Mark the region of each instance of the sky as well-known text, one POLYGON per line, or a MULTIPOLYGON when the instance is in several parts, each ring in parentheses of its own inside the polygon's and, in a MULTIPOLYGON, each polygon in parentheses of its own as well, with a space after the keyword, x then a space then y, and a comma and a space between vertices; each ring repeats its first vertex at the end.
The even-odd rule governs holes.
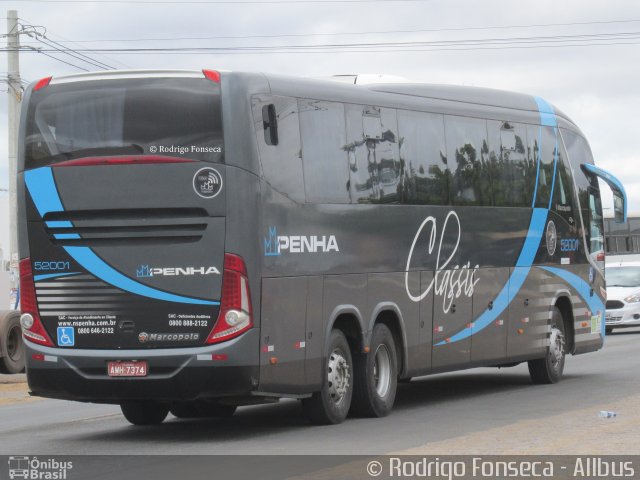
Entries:
MULTIPOLYGON (((229 47, 235 50, 170 52, 85 52, 95 60, 119 68, 160 68, 213 69, 274 72, 301 76, 322 77, 337 74, 369 73, 395 75, 417 82, 489 87, 542 96, 569 116, 582 129, 591 146, 597 164, 622 179, 628 193, 630 211, 640 212, 640 155, 635 140, 639 134, 637 114, 640 110, 640 3, 636 0, 537 0, 533 1, 481 0, 340 0, 218 1, 198 0, 178 2, 169 0, 125 2, 116 0, 80 1, 0 1, 0 12, 15 8, 22 23, 38 26, 38 31, 68 47, 105 49, 174 47, 229 47), (342 45, 329 51, 308 45, 342 45), (287 46, 289 51, 274 52, 276 46, 287 46), (375 44, 369 47, 348 46, 344 44, 375 44), (291 46, 308 46, 293 53, 291 46), (419 44, 414 42, 458 42, 419 44), (380 42, 402 45, 381 46, 380 42), (236 47, 257 47, 242 51, 236 47)), ((0 246, 8 257, 8 230, 7 171, 7 93, 0 93, 0 246)), ((32 82, 46 76, 74 73, 82 70, 33 51, 21 52, 20 65, 22 78, 32 82)), ((90 70, 99 69, 76 58, 55 51, 58 58, 90 70)), ((0 52, 0 77, 6 78, 6 53, 0 52)), ((23 35, 20 42, 46 48, 42 43, 23 35)), ((611 208, 611 195, 603 188, 603 207, 611 208)), ((6 32, 5 18, 0 22, 0 32, 6 32)))

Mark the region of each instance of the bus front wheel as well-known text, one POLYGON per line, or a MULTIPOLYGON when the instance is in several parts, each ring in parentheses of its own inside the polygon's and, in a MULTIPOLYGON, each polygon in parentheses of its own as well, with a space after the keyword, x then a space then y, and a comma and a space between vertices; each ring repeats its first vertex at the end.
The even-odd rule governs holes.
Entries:
POLYGON ((353 391, 353 384, 352 377, 353 365, 350 347, 344 334, 339 330, 333 330, 330 335, 325 370, 325 380, 321 391, 315 393, 310 397, 302 400, 302 405, 305 415, 311 423, 321 425, 337 424, 344 421, 350 409, 353 391))
POLYGON ((124 416, 131 424, 140 426, 145 425, 154 425, 161 424, 167 416, 169 411, 169 407, 170 406, 153 402, 128 402, 120 404, 124 416))
POLYGON ((551 384, 559 382, 562 378, 565 362, 566 350, 565 329, 562 314, 558 308, 554 306, 552 313, 550 339, 550 343, 547 349, 547 355, 543 358, 529 361, 528 365, 531 378, 534 384, 551 384))
POLYGON ((351 411, 355 416, 381 417, 387 415, 393 407, 397 388, 398 366, 396 347, 392 333, 385 324, 377 324, 374 328, 370 344, 370 352, 356 354, 354 360, 354 394, 351 411))

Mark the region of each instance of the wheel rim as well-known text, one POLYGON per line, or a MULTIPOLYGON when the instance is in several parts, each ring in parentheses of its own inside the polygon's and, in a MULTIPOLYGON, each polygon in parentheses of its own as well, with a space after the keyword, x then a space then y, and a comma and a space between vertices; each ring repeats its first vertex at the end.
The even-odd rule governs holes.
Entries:
POLYGON ((552 368, 556 371, 559 371, 562 365, 564 358, 565 352, 564 350, 565 342, 563 333, 557 327, 552 327, 550 339, 550 343, 549 354, 552 368))
POLYGON ((14 325, 8 333, 6 346, 7 350, 7 355, 11 360, 16 361, 21 358, 21 353, 22 337, 20 328, 14 325))
POLYGON ((377 347, 375 354, 373 373, 376 390, 379 397, 385 397, 390 388, 391 372, 391 361, 389 352, 386 345, 382 344, 377 347))
POLYGON ((328 372, 328 377, 329 395, 336 405, 338 405, 342 403, 348 392, 350 376, 350 368, 344 353, 340 348, 335 348, 329 356, 327 374, 328 372))

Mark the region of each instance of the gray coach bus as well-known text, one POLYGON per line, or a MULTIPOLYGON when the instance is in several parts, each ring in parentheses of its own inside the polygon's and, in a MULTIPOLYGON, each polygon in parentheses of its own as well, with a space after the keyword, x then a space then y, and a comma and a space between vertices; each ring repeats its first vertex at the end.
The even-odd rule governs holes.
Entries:
POLYGON ((619 221, 626 217, 626 198, 621 183, 594 165, 588 144, 572 121, 541 98, 484 89, 412 84, 357 85, 261 74, 203 70, 102 72, 43 79, 26 89, 21 119, 18 184, 22 323, 27 351, 27 377, 33 395, 88 402, 119 404, 131 424, 161 423, 170 411, 179 418, 232 415, 237 406, 293 398, 300 399, 307 417, 314 423, 340 423, 347 415, 384 416, 392 409, 398 381, 427 374, 484 366, 508 366, 527 361, 533 383, 554 383, 561 379, 566 355, 600 350, 604 339, 603 223, 598 177, 612 186, 619 221))

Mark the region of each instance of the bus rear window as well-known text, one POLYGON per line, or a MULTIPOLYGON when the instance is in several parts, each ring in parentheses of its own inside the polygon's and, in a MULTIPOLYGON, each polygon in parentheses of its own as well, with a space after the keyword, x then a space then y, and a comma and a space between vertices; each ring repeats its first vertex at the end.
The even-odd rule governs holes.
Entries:
POLYGON ((79 158, 130 155, 158 155, 216 162, 223 162, 223 140, 219 85, 206 79, 184 78, 142 78, 76 82, 50 86, 32 93, 27 114, 24 167, 28 169, 79 158))

